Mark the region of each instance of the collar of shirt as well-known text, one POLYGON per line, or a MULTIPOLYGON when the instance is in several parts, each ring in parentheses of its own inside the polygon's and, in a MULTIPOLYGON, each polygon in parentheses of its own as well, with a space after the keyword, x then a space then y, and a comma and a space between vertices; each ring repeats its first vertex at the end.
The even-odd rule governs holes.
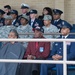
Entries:
POLYGON ((31 22, 34 22, 35 19, 31 19, 31 22))
POLYGON ((15 18, 12 22, 12 25, 14 23, 16 19, 15 18))
POLYGON ((63 36, 61 37, 66 39, 68 36, 67 34, 66 36, 63 36))
POLYGON ((56 19, 58 20, 53 20, 57 22, 61 19, 56 19))

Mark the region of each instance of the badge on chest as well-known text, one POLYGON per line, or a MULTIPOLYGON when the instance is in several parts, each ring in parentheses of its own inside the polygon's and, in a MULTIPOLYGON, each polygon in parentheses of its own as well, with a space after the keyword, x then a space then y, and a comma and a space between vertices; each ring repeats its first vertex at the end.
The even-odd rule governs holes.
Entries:
POLYGON ((41 53, 44 51, 44 47, 40 47, 39 50, 41 53))
POLYGON ((71 45, 71 42, 68 42, 67 40, 66 45, 71 45))

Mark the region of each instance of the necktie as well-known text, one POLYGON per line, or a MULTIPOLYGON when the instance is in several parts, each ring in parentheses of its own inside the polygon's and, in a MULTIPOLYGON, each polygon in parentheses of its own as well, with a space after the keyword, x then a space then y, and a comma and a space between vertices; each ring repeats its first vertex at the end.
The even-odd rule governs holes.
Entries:
POLYGON ((39 45, 37 41, 36 44, 36 49, 38 49, 39 45))

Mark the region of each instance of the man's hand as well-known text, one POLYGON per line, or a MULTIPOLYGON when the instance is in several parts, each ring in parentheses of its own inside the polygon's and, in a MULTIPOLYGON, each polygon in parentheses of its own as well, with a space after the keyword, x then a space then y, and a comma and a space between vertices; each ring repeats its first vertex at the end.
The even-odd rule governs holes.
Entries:
POLYGON ((58 60, 62 59, 62 56, 60 55, 56 54, 56 56, 58 60))
POLYGON ((57 60, 57 59, 56 55, 53 55, 52 58, 53 60, 57 60))
POLYGON ((32 55, 28 55, 27 58, 28 59, 32 59, 32 55))
POLYGON ((28 59, 35 59, 36 57, 32 55, 28 55, 27 58, 28 59))
POLYGON ((58 60, 62 59, 62 56, 61 56, 57 54, 52 56, 53 60, 58 60))

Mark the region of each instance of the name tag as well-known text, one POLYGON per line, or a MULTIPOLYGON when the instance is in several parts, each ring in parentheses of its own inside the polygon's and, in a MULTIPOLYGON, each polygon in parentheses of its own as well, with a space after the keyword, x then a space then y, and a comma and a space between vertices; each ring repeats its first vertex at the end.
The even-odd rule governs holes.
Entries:
POLYGON ((71 42, 66 42, 66 45, 71 45, 71 42))
POLYGON ((43 46, 42 48, 41 46, 39 49, 40 52, 43 52, 44 50, 43 46))

